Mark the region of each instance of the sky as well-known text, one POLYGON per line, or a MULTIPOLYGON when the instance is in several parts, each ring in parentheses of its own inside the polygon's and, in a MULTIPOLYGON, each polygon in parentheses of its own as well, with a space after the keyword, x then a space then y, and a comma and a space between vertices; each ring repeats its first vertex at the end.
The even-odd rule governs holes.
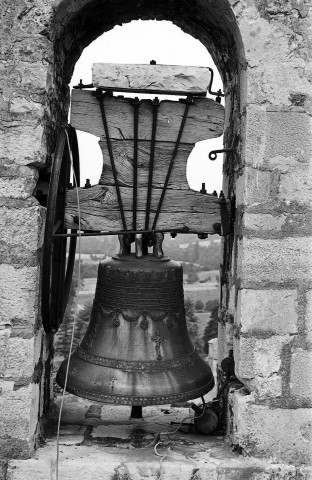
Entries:
MULTIPOLYGON (((70 86, 77 85, 81 78, 84 84, 92 83, 92 63, 114 63, 149 64, 151 60, 155 60, 157 64, 203 66, 208 66, 214 70, 214 82, 211 89, 216 92, 220 87, 223 91, 222 80, 206 48, 198 41, 168 21, 143 21, 139 20, 116 27, 100 36, 85 49, 76 64, 70 86)), ((198 142, 195 146, 188 159, 186 175, 190 188, 200 191, 203 181, 209 194, 215 189, 218 193, 222 188, 222 169, 223 155, 218 155, 217 160, 213 161, 209 160, 208 155, 209 151, 223 148, 223 136, 216 139, 198 142)), ((98 142, 99 138, 83 132, 78 132, 78 138, 80 155, 81 185, 89 178, 92 185, 98 183, 102 168, 102 156, 98 142)))

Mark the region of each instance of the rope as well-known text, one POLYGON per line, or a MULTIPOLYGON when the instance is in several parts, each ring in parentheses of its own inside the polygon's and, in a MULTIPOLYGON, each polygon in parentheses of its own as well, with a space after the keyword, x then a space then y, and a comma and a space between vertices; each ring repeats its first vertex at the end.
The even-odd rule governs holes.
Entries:
POLYGON ((55 480, 59 480, 59 473, 58 469, 59 465, 59 446, 60 428, 61 418, 63 407, 68 377, 70 358, 72 352, 76 321, 77 315, 80 283, 81 275, 80 267, 81 263, 81 226, 80 222, 81 218, 80 209, 79 197, 79 193, 77 185, 77 181, 74 169, 73 158, 72 152, 70 146, 69 138, 67 129, 65 130, 69 152, 70 160, 73 171, 73 175, 75 186, 77 198, 78 218, 78 230, 79 242, 78 253, 79 257, 78 262, 78 291, 75 302, 73 323, 71 337, 68 360, 66 369, 65 380, 61 400, 60 408, 58 418, 57 432, 56 447, 56 471, 55 480))

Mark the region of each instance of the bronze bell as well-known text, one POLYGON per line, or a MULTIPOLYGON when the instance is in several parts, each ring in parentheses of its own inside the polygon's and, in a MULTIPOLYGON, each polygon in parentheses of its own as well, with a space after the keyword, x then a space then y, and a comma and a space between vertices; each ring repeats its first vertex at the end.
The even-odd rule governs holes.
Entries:
MULTIPOLYGON (((102 402, 129 405, 167 404, 176 401, 184 401, 202 396, 214 387, 214 379, 209 366, 194 348, 189 337, 186 324, 184 303, 182 266, 177 262, 165 257, 154 249, 154 254, 143 254, 139 248, 136 253, 140 258, 129 253, 106 259, 99 264, 96 290, 90 322, 84 338, 71 356, 66 390, 78 396, 102 402)), ((60 386, 64 387, 67 359, 62 364, 57 375, 57 381, 60 386)))

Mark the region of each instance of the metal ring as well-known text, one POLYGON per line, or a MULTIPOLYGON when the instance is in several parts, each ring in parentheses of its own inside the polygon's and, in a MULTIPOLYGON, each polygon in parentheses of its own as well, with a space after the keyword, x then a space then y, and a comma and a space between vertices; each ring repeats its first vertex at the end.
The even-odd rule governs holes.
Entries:
POLYGON ((64 126, 60 132, 57 141, 49 188, 43 250, 42 273, 42 303, 41 308, 43 325, 46 333, 56 333, 63 319, 69 294, 74 266, 77 237, 76 235, 70 238, 68 257, 66 266, 66 237, 54 237, 54 233, 66 233, 67 231, 64 227, 65 196, 70 177, 70 164, 69 147, 72 151, 74 168, 78 187, 80 183, 79 172, 79 158, 77 137, 75 129, 70 126, 64 126), (67 142, 66 130, 68 132, 70 140, 70 146, 67 142))

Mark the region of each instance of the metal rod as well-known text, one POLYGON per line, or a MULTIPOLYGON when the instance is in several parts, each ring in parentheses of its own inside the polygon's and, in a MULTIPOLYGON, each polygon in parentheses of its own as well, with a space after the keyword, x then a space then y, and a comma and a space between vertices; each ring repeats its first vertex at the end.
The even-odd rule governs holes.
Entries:
POLYGON ((224 97, 225 96, 224 92, 223 94, 220 88, 217 92, 212 91, 212 86, 214 75, 214 71, 209 66, 208 68, 211 74, 211 78, 210 83, 208 87, 208 93, 212 95, 216 95, 220 97, 224 97))
POLYGON ((126 232, 127 228, 123 207, 121 195, 117 177, 117 173, 115 165, 114 159, 108 127, 105 110, 103 94, 100 92, 96 92, 98 93, 97 97, 99 98, 104 129, 110 158, 114 179, 115 185, 118 201, 122 222, 123 228, 126 232))
POLYGON ((152 228, 152 230, 155 230, 156 225, 165 195, 166 191, 169 181, 174 162, 178 149, 187 117, 190 105, 194 102, 192 97, 187 97, 186 102, 184 113, 180 127, 179 131, 174 148, 169 166, 159 202, 157 208, 152 228))
MULTIPOLYGON (((144 94, 142 93, 151 94, 181 96, 185 96, 189 95, 189 91, 177 90, 172 90, 150 89, 128 88, 115 87, 117 86, 111 87, 104 87, 98 86, 100 87, 95 87, 102 92, 120 92, 125 93, 127 92, 144 94)), ((72 88, 77 89, 86 89, 95 88, 93 84, 88 84, 84 85, 83 83, 80 83, 72 88)), ((205 97, 207 92, 199 91, 197 92, 192 92, 193 96, 205 97)))
POLYGON ((153 173, 154 165, 155 148, 156 140, 156 132, 157 124, 158 108, 160 103, 157 97, 153 101, 153 117, 152 130, 151 147, 150 156, 149 171, 148 184, 147 195, 146 208, 145 225, 145 229, 148 229, 149 221, 152 190, 153 173))
POLYGON ((139 104, 140 102, 138 97, 135 97, 134 101, 132 102, 134 107, 134 141, 133 164, 133 230, 136 230, 137 212, 137 186, 138 152, 138 136, 139 114, 139 104))
MULTIPOLYGON (((71 234, 73 233, 67 234, 60 234, 56 233, 51 236, 56 237, 63 237, 86 236, 103 236, 112 235, 135 234, 141 234, 147 233, 147 234, 160 232, 163 233, 171 232, 172 233, 190 233, 187 228, 184 227, 180 229, 168 229, 146 230, 129 230, 114 232, 100 232, 98 231, 94 232, 90 231, 86 233, 82 233, 78 234, 79 233, 71 234)), ((191 233, 202 233, 202 231, 198 232, 197 231, 193 232, 193 230, 191 233)))
POLYGON ((220 153, 233 153, 231 154, 236 155, 236 153, 235 149, 231 148, 223 148, 225 149, 215 150, 210 151, 209 156, 208 154, 209 159, 213 161, 217 159, 217 155, 220 153))

